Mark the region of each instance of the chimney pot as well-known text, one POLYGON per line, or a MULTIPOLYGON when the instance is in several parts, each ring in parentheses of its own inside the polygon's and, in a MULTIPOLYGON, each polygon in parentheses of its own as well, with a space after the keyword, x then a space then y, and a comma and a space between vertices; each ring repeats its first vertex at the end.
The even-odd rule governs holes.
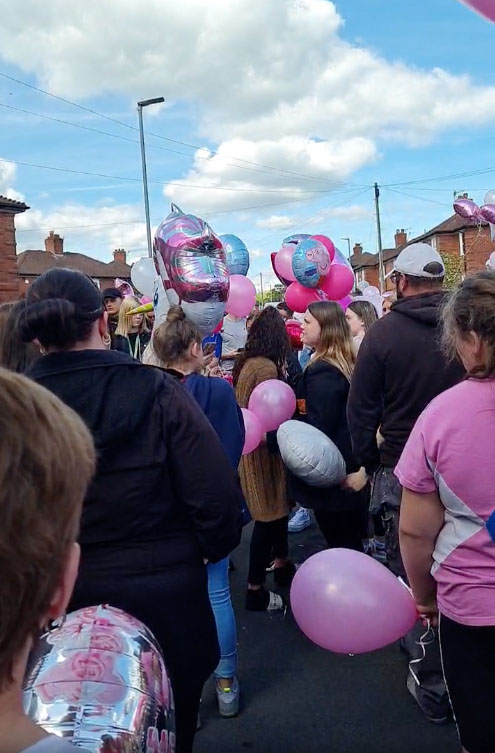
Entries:
POLYGON ((45 251, 54 255, 63 255, 63 245, 64 239, 59 236, 58 234, 51 230, 45 240, 45 251))
POLYGON ((397 229, 395 235, 395 248, 399 248, 401 246, 405 245, 407 242, 407 234, 403 228, 401 229, 397 229))

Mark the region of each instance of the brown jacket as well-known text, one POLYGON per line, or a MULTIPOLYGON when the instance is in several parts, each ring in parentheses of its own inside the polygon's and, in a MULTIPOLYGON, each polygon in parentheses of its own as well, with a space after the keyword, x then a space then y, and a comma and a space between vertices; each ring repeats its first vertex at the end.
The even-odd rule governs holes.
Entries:
MULTIPOLYGON (((281 518, 289 514, 290 508, 287 498, 287 489, 285 471, 280 455, 269 450, 266 444, 262 444, 258 449, 242 458, 239 469, 242 487, 251 515, 255 521, 270 522, 281 518)), ((275 364, 267 358, 257 357, 246 361, 241 371, 236 388, 236 398, 240 407, 247 408, 250 396, 256 386, 264 381, 277 378, 277 370, 275 364)))

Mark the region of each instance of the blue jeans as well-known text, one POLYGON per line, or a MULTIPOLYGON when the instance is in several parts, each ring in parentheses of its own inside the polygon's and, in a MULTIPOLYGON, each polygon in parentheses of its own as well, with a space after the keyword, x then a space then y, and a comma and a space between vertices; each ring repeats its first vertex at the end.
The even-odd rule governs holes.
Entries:
POLYGON ((229 559, 228 557, 214 564, 208 563, 207 567, 209 596, 216 623, 221 657, 214 674, 218 679, 227 679, 235 676, 237 667, 237 644, 236 623, 231 600, 229 580, 229 559))

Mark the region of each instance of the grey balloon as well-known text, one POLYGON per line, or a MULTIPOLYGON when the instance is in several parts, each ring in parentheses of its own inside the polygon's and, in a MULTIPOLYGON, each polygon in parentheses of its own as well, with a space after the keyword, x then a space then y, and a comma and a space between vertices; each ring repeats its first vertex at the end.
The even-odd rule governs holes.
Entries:
POLYGON ((296 476, 309 485, 317 487, 331 487, 340 483, 346 477, 346 466, 341 453, 334 443, 322 432, 318 429, 301 421, 289 420, 281 425, 277 432, 278 444, 282 458, 287 468, 296 476))
POLYGON ((175 753, 175 715, 172 691, 161 651, 152 633, 139 621, 122 611, 105 605, 81 609, 69 615, 61 627, 42 636, 31 655, 24 683, 24 706, 26 713, 49 733, 56 735, 89 753, 175 753))

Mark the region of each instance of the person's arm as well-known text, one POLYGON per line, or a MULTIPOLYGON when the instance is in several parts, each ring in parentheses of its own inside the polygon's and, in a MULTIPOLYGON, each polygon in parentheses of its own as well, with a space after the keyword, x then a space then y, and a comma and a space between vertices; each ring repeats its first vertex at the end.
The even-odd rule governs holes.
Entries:
POLYGON ((198 540, 204 558, 212 562, 220 561, 234 550, 240 541, 243 499, 238 476, 231 465, 212 426, 195 402, 179 384, 170 384, 162 404, 163 416, 166 435, 170 476, 178 498, 185 507, 198 540))
POLYGON ((444 524, 444 516, 445 510, 439 498, 437 491, 426 493, 420 493, 404 488, 402 497, 399 532, 400 548, 403 561, 419 614, 435 621, 437 617, 436 592, 436 583, 431 574, 431 570, 433 562, 432 558, 436 539, 444 524))
POLYGON ((344 377, 339 375, 335 369, 317 364, 307 369, 304 376, 305 382, 305 388, 306 410, 305 421, 321 431, 331 439, 340 428, 342 420, 342 411, 347 399, 347 385, 344 377))
POLYGON ((352 378, 347 407, 347 419, 352 442, 354 455, 358 463, 371 473, 378 467, 380 457, 377 442, 377 432, 380 426, 382 418, 382 406, 384 383, 384 365, 383 360, 379 358, 376 347, 376 332, 370 332, 365 338, 360 348, 352 378))

